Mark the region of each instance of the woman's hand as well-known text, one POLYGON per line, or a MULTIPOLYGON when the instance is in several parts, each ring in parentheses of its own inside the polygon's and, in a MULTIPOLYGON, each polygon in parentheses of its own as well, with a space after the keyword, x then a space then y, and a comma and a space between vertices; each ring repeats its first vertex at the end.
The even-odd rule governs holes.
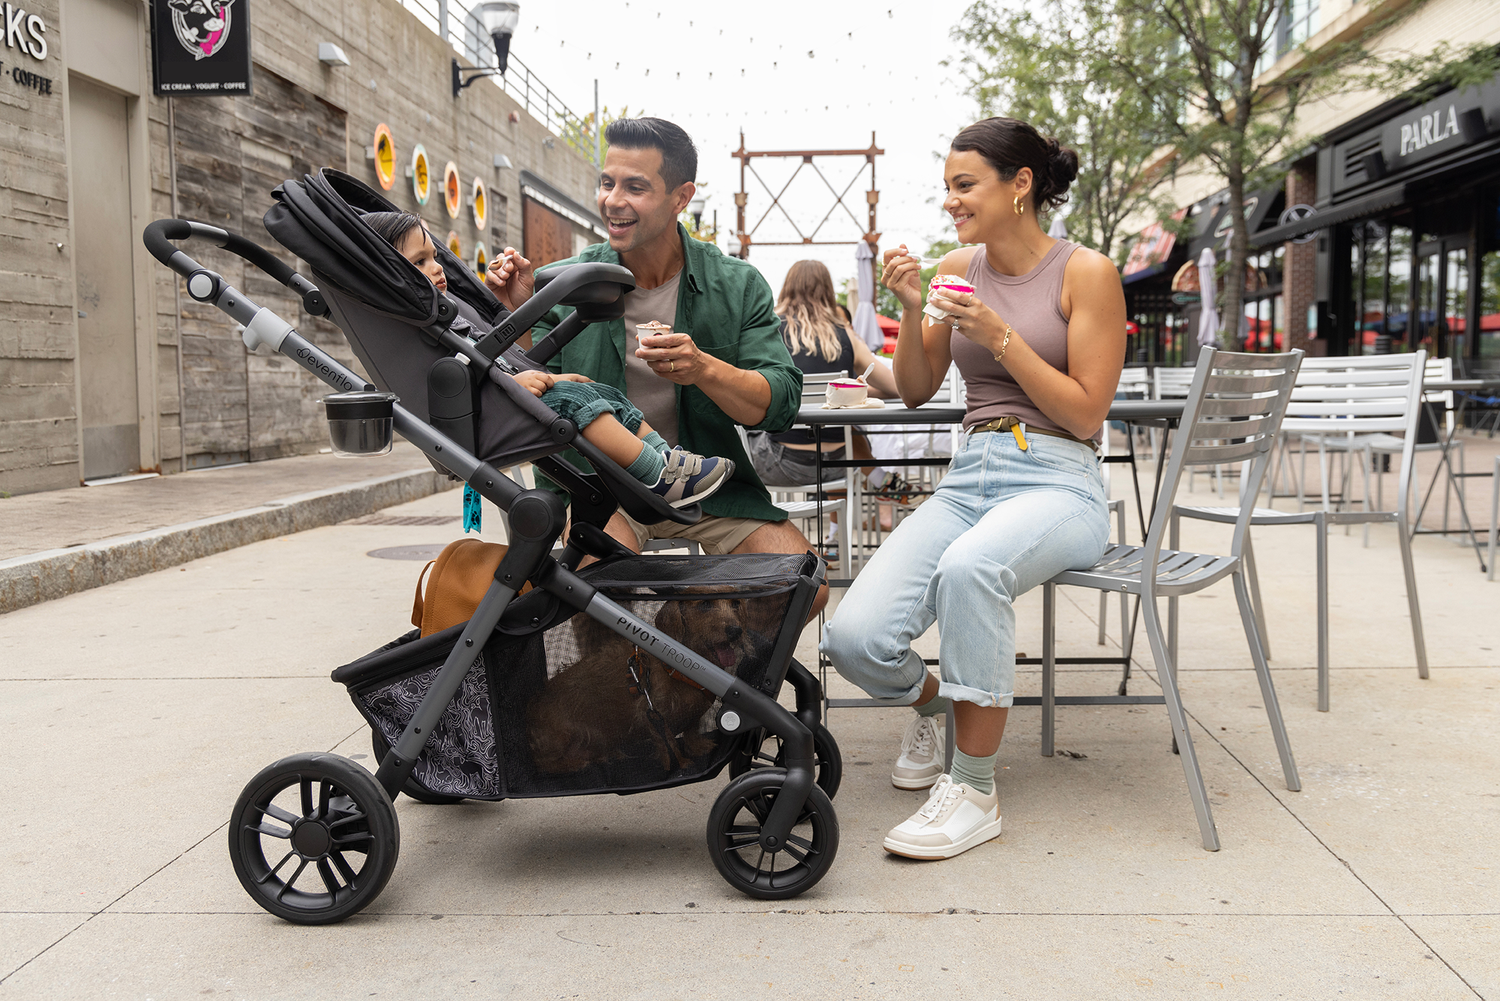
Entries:
POLYGON ((533 295, 535 281, 533 265, 511 247, 506 247, 502 255, 490 263, 485 276, 485 283, 507 308, 514 312, 533 295))
MULTIPOLYGON (((549 371, 526 370, 518 373, 513 377, 517 383, 539 398, 559 380, 570 380, 570 376, 555 376, 549 371)), ((570 381, 577 381, 583 377, 573 376, 570 381)), ((585 379, 581 381, 590 381, 585 379)))
POLYGON ((881 276, 881 283, 895 294, 905 310, 916 312, 922 308, 921 264, 919 260, 907 252, 903 245, 896 249, 886 251, 883 256, 884 267, 881 276))
POLYGON ((1006 326, 1005 321, 979 299, 975 293, 956 292, 945 288, 933 289, 929 297, 929 303, 950 314, 950 322, 970 340, 987 347, 994 354, 998 354, 1004 341, 1006 326))

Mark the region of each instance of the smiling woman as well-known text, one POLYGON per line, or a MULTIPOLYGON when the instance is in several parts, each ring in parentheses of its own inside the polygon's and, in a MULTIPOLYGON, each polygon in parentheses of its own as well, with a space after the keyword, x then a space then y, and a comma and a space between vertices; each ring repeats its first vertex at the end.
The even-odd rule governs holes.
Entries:
POLYGON ((924 321, 919 261, 900 250, 886 252, 882 280, 904 307, 893 368, 902 400, 914 408, 931 399, 954 362, 967 383, 966 438, 935 494, 896 529, 853 584, 826 631, 822 648, 839 672, 875 697, 916 707, 891 776, 897 788, 932 789, 927 805, 887 835, 884 847, 894 854, 923 859, 950 858, 1000 835, 995 763, 1013 693, 1015 667, 1014 598, 1066 569, 1088 567, 1103 553, 1109 534, 1096 444, 1122 369, 1125 325, 1123 292, 1112 262, 1098 253, 1047 236, 1037 223, 1038 208, 1060 206, 1077 171, 1077 154, 1015 119, 991 118, 964 129, 954 140, 945 166, 945 206, 965 247, 944 257, 938 270, 966 281, 931 291, 937 318, 924 321), (930 675, 910 644, 934 624, 939 627, 941 680, 930 675), (951 773, 944 775, 936 719, 952 704, 958 733, 951 773))

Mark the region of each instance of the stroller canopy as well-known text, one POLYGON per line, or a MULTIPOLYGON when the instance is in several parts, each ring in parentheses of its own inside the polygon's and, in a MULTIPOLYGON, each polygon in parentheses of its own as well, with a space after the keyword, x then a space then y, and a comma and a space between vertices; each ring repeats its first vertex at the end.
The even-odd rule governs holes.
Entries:
MULTIPOLYGON (((321 285, 329 285, 379 313, 424 327, 437 320, 439 293, 426 276, 362 221, 364 213, 403 211, 364 183, 341 171, 325 167, 316 174, 286 181, 271 192, 275 201, 264 217, 266 228, 277 241, 308 264, 321 285)), ((507 311, 464 263, 435 239, 436 255, 446 274, 449 294, 472 308, 491 326, 507 311)))

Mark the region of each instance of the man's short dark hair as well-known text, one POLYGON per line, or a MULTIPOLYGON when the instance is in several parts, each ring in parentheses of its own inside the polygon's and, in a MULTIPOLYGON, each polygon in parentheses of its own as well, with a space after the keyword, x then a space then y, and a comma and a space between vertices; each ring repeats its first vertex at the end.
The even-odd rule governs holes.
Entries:
POLYGON ((688 134, 676 124, 660 118, 641 117, 618 119, 610 123, 604 131, 604 138, 609 145, 629 149, 653 148, 661 152, 662 162, 660 173, 669 192, 696 178, 697 166, 697 150, 688 134))

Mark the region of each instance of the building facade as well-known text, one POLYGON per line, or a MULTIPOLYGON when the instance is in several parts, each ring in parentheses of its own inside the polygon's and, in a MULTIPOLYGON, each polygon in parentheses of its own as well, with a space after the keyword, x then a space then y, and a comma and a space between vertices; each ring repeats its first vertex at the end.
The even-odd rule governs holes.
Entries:
MULTIPOLYGON (((1303 348, 1313 354, 1341 355, 1422 349, 1452 360, 1457 374, 1475 376, 1500 372, 1500 82, 1499 77, 1476 87, 1439 93, 1423 102, 1354 88, 1302 106, 1293 132, 1303 147, 1288 157, 1284 180, 1245 199, 1252 247, 1237 343, 1252 351, 1303 348)), ((1189 363, 1197 324, 1196 275, 1188 273, 1204 246, 1226 255, 1228 199, 1221 182, 1186 165, 1173 187, 1173 199, 1201 223, 1157 253, 1136 255, 1123 274, 1137 335, 1132 360, 1163 364, 1189 363)), ((1500 5, 1489 0, 1430 0, 1369 44, 1378 60, 1451 54, 1474 43, 1500 44, 1500 5)), ((1346 41, 1400 4, 1395 0, 1289 0, 1282 13, 1284 55, 1262 67, 1267 84, 1304 56, 1297 44, 1312 50, 1346 41)))
MULTIPOLYGON (((0 378, 0 492, 21 493, 144 471, 171 472, 318 451, 328 444, 317 402, 326 389, 302 369, 273 354, 247 352, 228 317, 189 298, 174 276, 145 253, 140 232, 153 219, 177 215, 240 232, 285 256, 260 221, 280 181, 332 165, 377 186, 398 206, 423 216, 434 233, 473 263, 511 244, 542 263, 570 255, 602 232, 592 204, 597 167, 562 137, 559 121, 541 121, 492 81, 481 80, 453 97, 450 66, 456 48, 396 0, 304 4, 283 0, 255 0, 250 28, 251 90, 242 96, 154 95, 150 6, 147 0, 26 0, 3 4, 5 44, 0 53, 0 378), (456 198, 446 198, 445 167, 456 174, 456 198)), ((358 365, 335 326, 301 312, 298 298, 222 250, 195 243, 191 253, 346 363, 358 365)))

